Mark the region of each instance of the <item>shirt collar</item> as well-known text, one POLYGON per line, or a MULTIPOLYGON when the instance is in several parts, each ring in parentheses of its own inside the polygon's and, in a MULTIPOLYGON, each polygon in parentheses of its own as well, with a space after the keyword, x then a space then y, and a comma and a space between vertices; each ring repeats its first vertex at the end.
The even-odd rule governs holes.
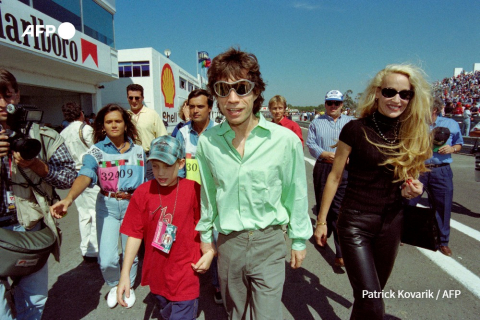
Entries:
MULTIPOLYGON (((105 146, 109 145, 109 144, 115 147, 115 146, 111 140, 110 140, 108 136, 105 136, 104 140, 100 142, 105 146)), ((132 147, 133 144, 133 140, 132 139, 128 137, 128 141, 132 147)))
MULTIPOLYGON (((194 129, 193 127, 193 123, 192 121, 188 121, 186 125, 188 126, 189 130, 189 132, 194 132, 198 134, 194 129)), ((214 122, 210 117, 209 119, 209 124, 208 124, 206 129, 205 130, 205 131, 209 129, 214 126, 214 122)))
MULTIPOLYGON (((255 128, 252 131, 256 128, 259 127, 266 130, 270 131, 269 127, 267 126, 269 125, 268 123, 261 113, 262 112, 258 112, 258 113, 254 115, 258 118, 259 118, 259 121, 255 128)), ((228 123, 228 121, 225 121, 219 125, 219 129, 217 132, 218 135, 223 135, 227 133, 228 131, 232 130, 228 123)))

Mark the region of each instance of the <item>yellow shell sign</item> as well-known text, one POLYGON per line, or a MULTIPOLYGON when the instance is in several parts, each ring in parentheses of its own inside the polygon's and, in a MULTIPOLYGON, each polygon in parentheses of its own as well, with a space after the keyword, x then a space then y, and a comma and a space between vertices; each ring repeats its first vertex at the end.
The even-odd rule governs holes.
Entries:
POLYGON ((169 64, 165 64, 163 67, 161 75, 161 89, 164 96, 165 104, 166 108, 174 108, 175 86, 175 82, 173 72, 171 67, 169 64))

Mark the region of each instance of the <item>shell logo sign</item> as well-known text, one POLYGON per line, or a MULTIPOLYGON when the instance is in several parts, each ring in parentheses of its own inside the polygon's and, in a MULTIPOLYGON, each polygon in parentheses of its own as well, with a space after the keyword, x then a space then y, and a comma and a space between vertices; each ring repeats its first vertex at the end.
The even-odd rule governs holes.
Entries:
POLYGON ((163 67, 161 74, 161 89, 164 96, 165 104, 166 108, 174 108, 175 86, 175 82, 172 69, 170 65, 166 63, 163 67))

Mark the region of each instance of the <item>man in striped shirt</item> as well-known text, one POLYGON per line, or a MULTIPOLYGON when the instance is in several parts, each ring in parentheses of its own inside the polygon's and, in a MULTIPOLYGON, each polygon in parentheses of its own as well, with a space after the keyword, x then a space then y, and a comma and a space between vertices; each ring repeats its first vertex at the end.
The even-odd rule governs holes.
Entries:
MULTIPOLYGON (((326 93, 325 102, 326 113, 311 122, 306 143, 312 156, 317 160, 314 167, 313 176, 316 205, 315 212, 318 213, 324 188, 334 160, 336 145, 338 141, 339 135, 344 125, 353 119, 352 117, 342 114, 343 100, 343 94, 337 90, 332 90, 326 93)), ((332 202, 327 218, 327 227, 329 231, 329 236, 333 232, 336 251, 335 266, 340 267, 344 266, 343 260, 336 230, 336 221, 338 217, 338 211, 345 193, 348 174, 346 170, 344 170, 342 181, 332 202)))

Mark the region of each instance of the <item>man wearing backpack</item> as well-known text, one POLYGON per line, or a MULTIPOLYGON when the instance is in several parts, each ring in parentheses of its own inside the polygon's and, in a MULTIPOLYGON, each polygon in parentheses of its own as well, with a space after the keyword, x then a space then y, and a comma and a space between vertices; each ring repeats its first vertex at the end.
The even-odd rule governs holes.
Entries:
MULTIPOLYGON (((15 138, 8 140, 12 134, 8 119, 7 106, 11 104, 17 106, 20 100, 20 93, 16 79, 10 72, 4 69, 0 69, 0 167, 1 171, 0 186, 0 228, 16 231, 37 231, 46 227, 52 230, 57 240, 53 252, 58 262, 60 245, 55 222, 49 212, 49 206, 54 199, 56 194, 53 188, 66 189, 71 186, 76 176, 75 164, 61 136, 54 130, 47 128, 41 128, 34 122, 26 136, 41 142, 41 149, 37 156, 27 160, 20 153, 25 150, 15 144, 16 151, 12 150, 14 143, 20 140, 15 138)), ((15 302, 13 311, 9 304, 7 297, 8 278, 0 279, 0 319, 14 319, 16 310, 16 319, 40 319, 42 315, 47 298, 48 290, 48 264, 46 263, 41 269, 31 274, 15 279, 14 299, 8 299, 15 302)))

